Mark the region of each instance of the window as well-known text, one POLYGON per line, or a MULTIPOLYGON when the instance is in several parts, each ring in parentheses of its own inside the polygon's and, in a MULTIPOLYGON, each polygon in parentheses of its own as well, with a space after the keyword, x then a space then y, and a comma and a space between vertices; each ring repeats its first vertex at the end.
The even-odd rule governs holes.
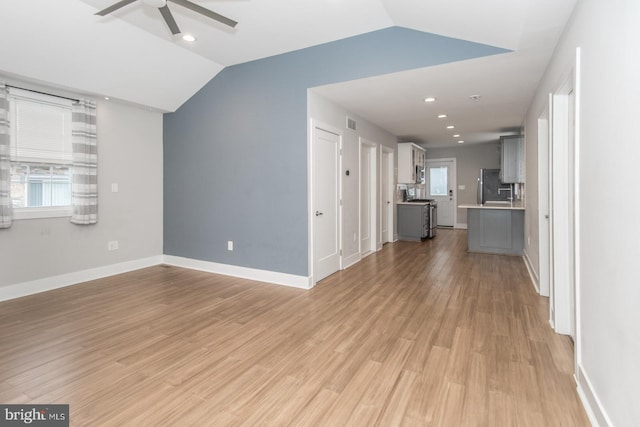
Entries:
POLYGON ((11 197, 16 219, 40 217, 67 216, 71 214, 72 151, 71 136, 71 101, 62 98, 34 93, 19 89, 11 88, 9 93, 11 138, 11 197))
POLYGON ((430 177, 430 196, 447 196, 448 180, 448 169, 445 165, 445 167, 429 167, 430 177))

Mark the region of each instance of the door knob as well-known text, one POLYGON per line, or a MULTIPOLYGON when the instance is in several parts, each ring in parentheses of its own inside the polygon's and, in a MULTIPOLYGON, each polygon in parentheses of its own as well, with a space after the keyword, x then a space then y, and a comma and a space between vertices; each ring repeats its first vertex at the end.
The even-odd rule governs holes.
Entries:
POLYGON ((315 216, 319 216, 323 215, 323 213, 318 211, 316 211, 315 214, 315 216))

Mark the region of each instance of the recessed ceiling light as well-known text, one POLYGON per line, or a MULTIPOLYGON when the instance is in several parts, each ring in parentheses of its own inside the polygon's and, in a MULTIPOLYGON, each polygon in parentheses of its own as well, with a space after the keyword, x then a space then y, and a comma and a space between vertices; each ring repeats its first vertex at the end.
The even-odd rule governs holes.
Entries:
POLYGON ((434 97, 428 97, 424 99, 424 102, 430 103, 431 102, 435 102, 436 100, 436 98, 434 97))
POLYGON ((447 118, 447 115, 445 114, 441 114, 436 117, 441 119, 443 118, 447 118))
POLYGON ((445 128, 449 129, 453 129, 456 127, 454 125, 450 125, 445 128))
POLYGON ((105 96, 104 99, 108 101, 109 100, 111 99, 107 96, 105 96))
POLYGON ((458 143, 461 144, 465 142, 464 140, 459 140, 458 143))
POLYGON ((476 94, 474 95, 469 96, 469 100, 470 99, 474 101, 479 101, 481 97, 481 95, 476 94))
POLYGON ((453 137, 456 138, 460 137, 460 134, 454 134, 453 137))
POLYGON ((188 42, 192 42, 196 41, 196 39, 193 35, 189 34, 184 34, 182 37, 183 40, 188 42))

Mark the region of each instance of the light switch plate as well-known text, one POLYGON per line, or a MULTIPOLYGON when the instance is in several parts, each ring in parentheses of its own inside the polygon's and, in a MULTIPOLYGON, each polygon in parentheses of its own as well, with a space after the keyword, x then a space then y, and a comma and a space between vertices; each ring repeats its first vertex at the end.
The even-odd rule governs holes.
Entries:
POLYGON ((113 193, 117 193, 119 190, 118 184, 116 183, 112 183, 111 186, 111 190, 113 193))

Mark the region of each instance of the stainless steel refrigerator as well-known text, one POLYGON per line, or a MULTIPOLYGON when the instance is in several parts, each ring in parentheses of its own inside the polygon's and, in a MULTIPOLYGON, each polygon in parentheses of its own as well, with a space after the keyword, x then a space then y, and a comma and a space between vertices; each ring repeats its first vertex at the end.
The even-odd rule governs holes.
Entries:
POLYGON ((508 201, 512 196, 512 187, 508 184, 502 184, 499 177, 500 173, 500 169, 480 169, 480 177, 478 178, 477 199, 478 199, 477 204, 483 204, 489 201, 508 201))

